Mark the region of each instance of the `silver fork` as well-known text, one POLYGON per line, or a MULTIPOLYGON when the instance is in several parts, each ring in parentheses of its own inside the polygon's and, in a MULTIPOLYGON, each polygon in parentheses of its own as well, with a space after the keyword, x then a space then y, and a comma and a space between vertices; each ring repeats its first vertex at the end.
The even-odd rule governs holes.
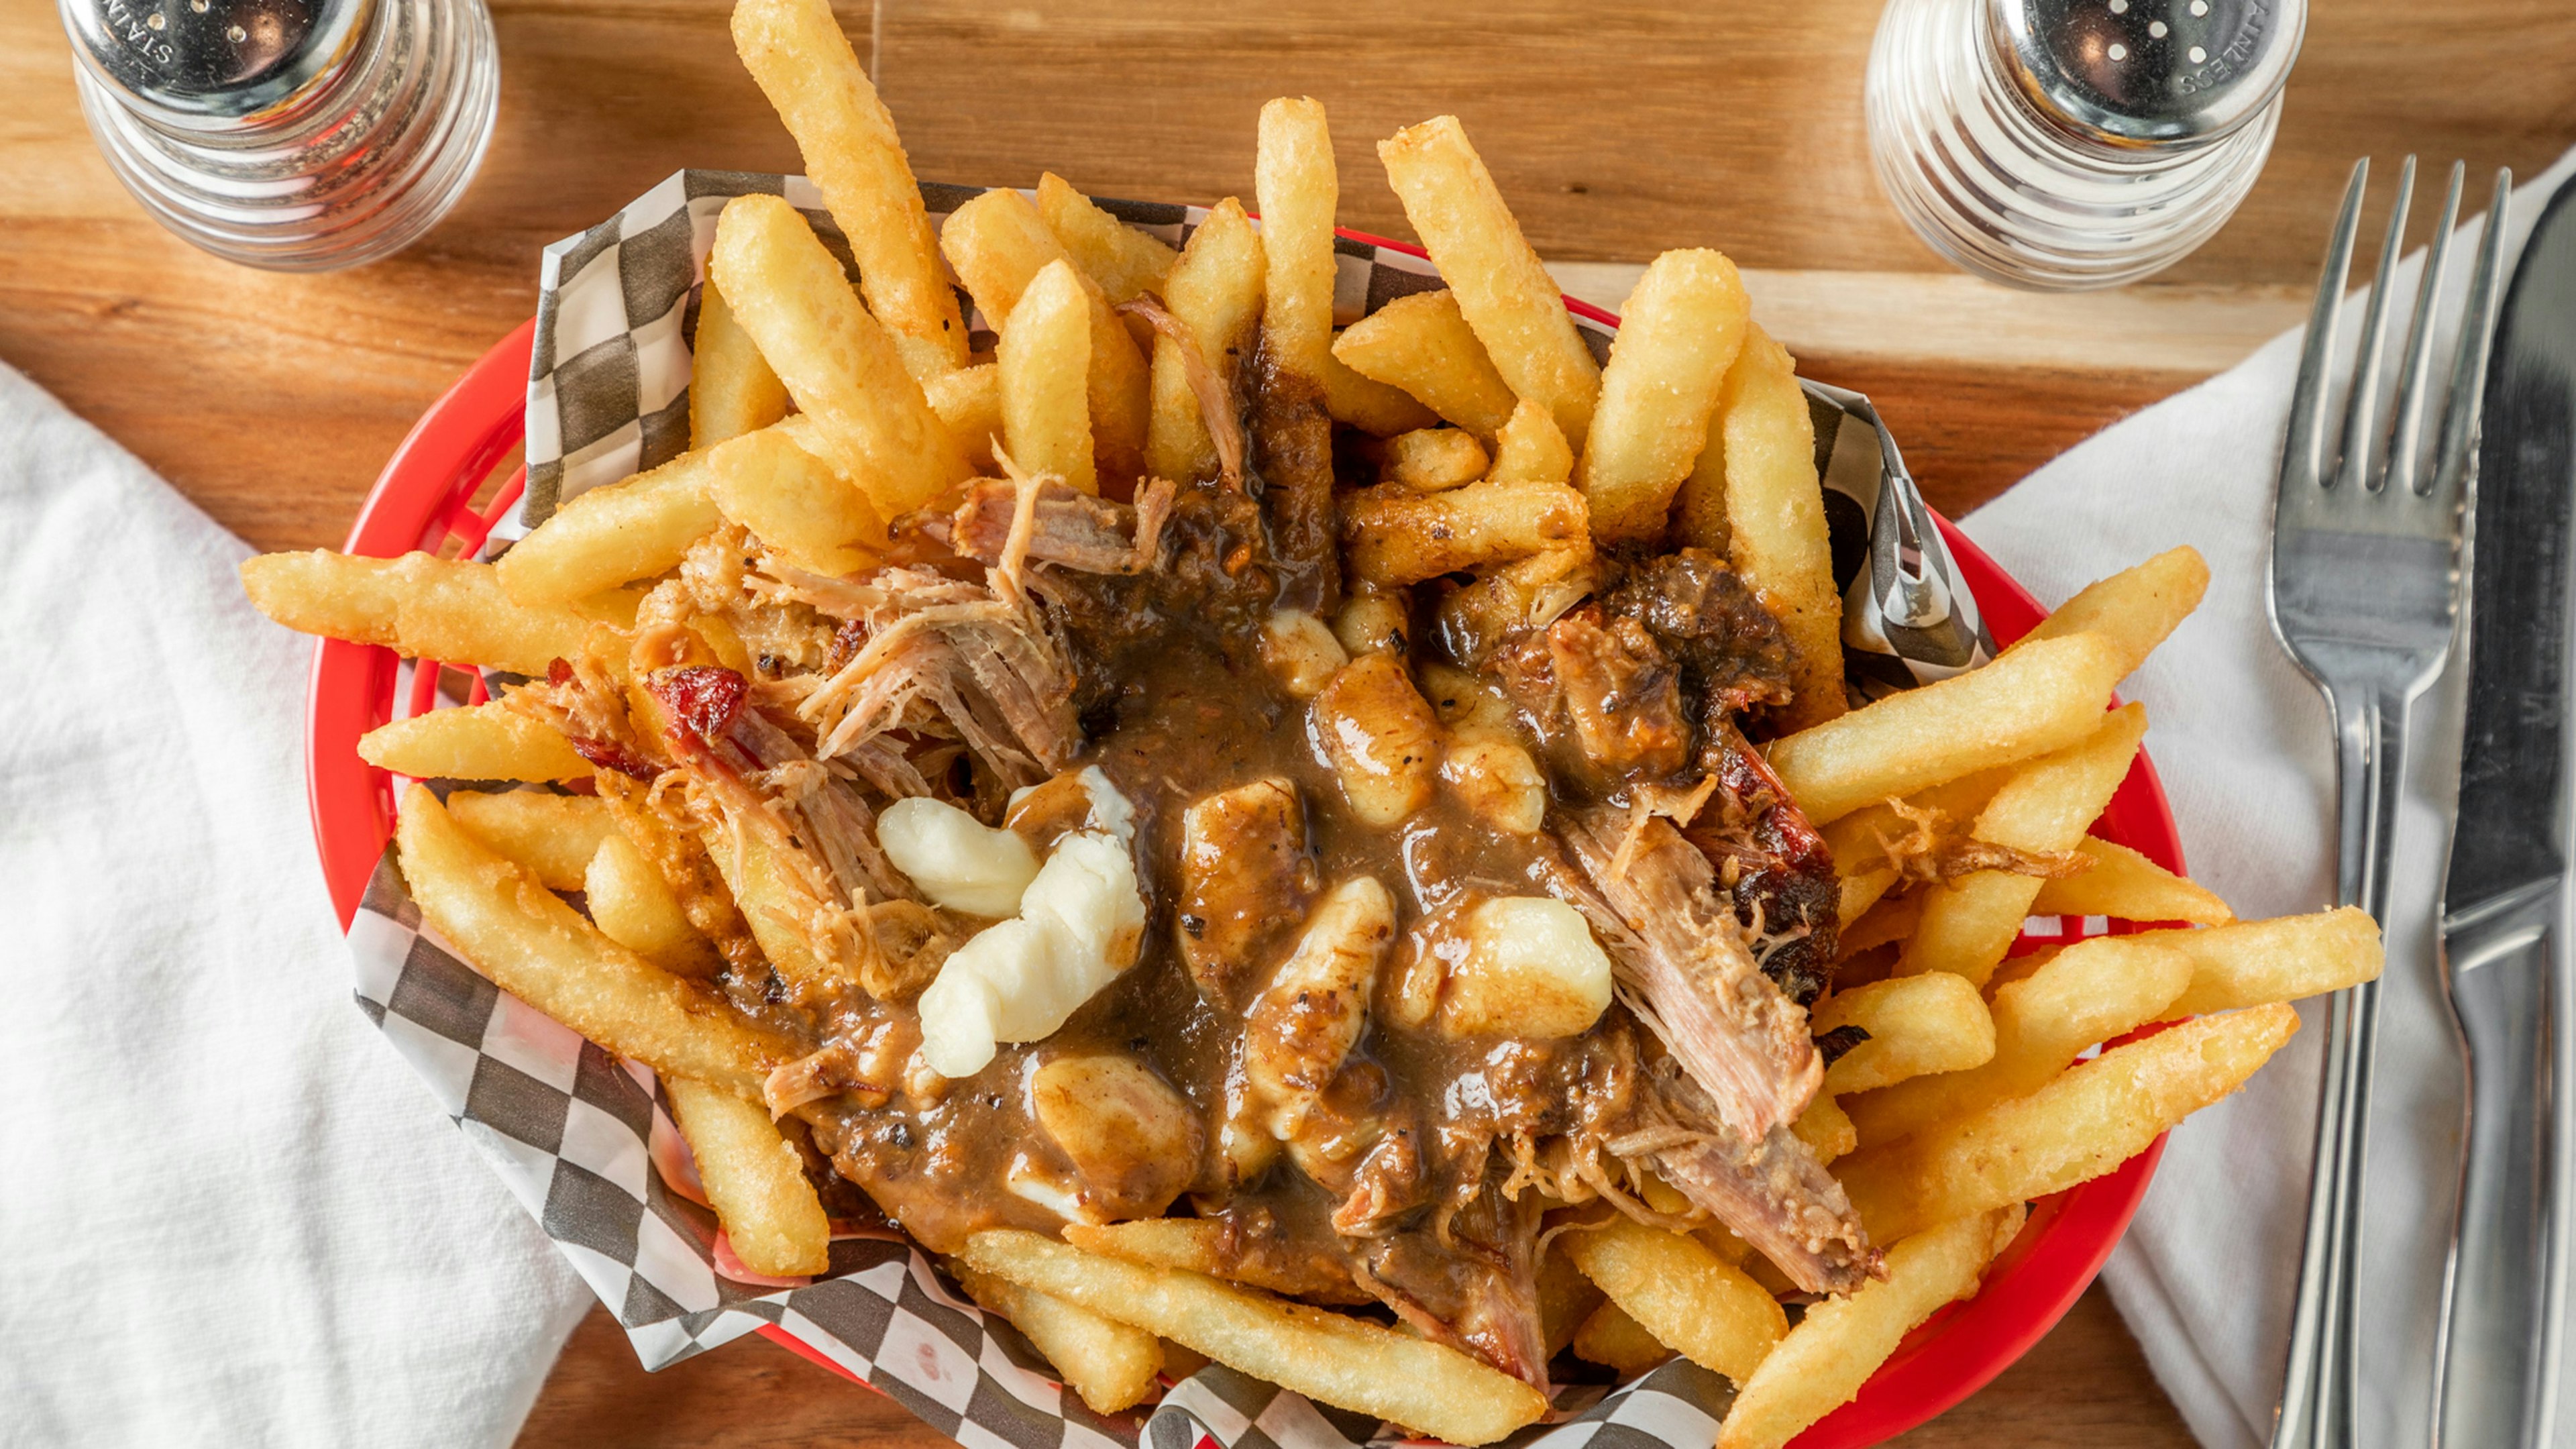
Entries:
MULTIPOLYGON (((2465 179, 2463 165, 2452 166, 2444 210, 2423 270, 2388 416, 2378 406, 2387 382, 2390 299, 2417 164, 2410 155, 2403 162, 2339 431, 2330 417, 2338 317, 2368 178, 2368 159, 2356 163, 2327 253, 2290 409, 2276 499, 2268 613, 2281 644, 2325 695, 2335 716, 2338 756, 2338 897, 2386 923, 2393 820, 2402 786, 2410 709, 2448 659, 2458 613, 2463 495, 2473 459, 2480 376, 2493 324, 2491 311, 2481 333, 2474 309, 2461 329, 2435 468, 2422 469, 2437 298, 2465 179)), ((2376 981, 2337 994, 2330 1003, 2306 1228, 2288 1363, 2271 1449, 2343 1449, 2352 1442, 2357 1300, 2353 1291, 2379 1001, 2376 981)), ((2492 245, 2481 255, 2473 293, 2491 292, 2498 258, 2492 245)))

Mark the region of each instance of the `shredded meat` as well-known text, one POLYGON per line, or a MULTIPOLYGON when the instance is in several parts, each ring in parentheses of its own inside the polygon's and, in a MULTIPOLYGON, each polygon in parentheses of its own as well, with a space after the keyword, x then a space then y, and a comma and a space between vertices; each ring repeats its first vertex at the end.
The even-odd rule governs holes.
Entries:
POLYGON ((1917 808, 1898 798, 1885 802, 1908 827, 1901 836, 1878 836, 1885 864, 1895 869, 1900 881, 1908 883, 1943 883, 1979 872, 1998 871, 2050 879, 2073 877, 2091 868, 2093 860, 2077 851, 2055 852, 2032 851, 1975 838, 1971 821, 1955 821, 1939 808, 1917 808))
POLYGON ((1249 366, 1252 457, 1271 534, 1273 557, 1280 576, 1279 605, 1327 615, 1338 607, 1341 595, 1339 533, 1335 509, 1331 427, 1318 382, 1286 370, 1264 338, 1249 366))

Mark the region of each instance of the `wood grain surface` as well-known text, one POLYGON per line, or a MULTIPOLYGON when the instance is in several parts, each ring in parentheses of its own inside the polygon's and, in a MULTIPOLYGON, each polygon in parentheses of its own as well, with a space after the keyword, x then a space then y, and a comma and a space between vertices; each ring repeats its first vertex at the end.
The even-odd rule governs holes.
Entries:
MULTIPOLYGON (((1357 0, 1038 0, 1014 6, 953 0, 841 5, 926 178, 1029 185, 1049 165, 1099 193, 1197 202, 1248 191, 1254 113, 1267 96, 1309 92, 1328 104, 1343 165, 1346 223, 1406 235, 1370 147, 1394 127, 1446 110, 1463 116, 1533 239, 1575 292, 1615 305, 1636 265, 1667 245, 1717 245, 1746 267, 1759 314, 1817 377, 1871 393, 1937 507, 1960 514, 2106 423, 2222 368, 2297 317, 2344 170, 2359 153, 2538 170, 2576 139, 2576 26, 2559 0, 2344 0, 2316 7, 2268 170, 2237 218, 2199 253, 2151 283, 2100 297, 2015 294, 1949 273, 1907 233, 1872 185, 1861 125, 1861 78, 1879 0, 1693 0, 1679 5, 1492 0, 1478 6, 1403 6, 1357 0)), ((133 450, 222 523, 264 549, 335 544, 385 458, 427 402, 533 308, 536 249, 591 224, 681 165, 794 170, 795 152, 730 54, 723 0, 493 0, 504 65, 500 126, 482 173, 455 216, 403 257, 350 273, 283 277, 238 269, 196 253, 145 219, 92 150, 72 92, 67 49, 49 0, 0 1, 0 354, 133 450)), ((885 1401, 750 1340, 647 1376, 604 1313, 593 1312, 564 1352, 521 1437, 522 1445, 931 1445, 941 1441, 885 1401)), ((2181 1446, 2188 1437, 2098 1288, 2026 1360, 1907 1445, 2181 1446)))

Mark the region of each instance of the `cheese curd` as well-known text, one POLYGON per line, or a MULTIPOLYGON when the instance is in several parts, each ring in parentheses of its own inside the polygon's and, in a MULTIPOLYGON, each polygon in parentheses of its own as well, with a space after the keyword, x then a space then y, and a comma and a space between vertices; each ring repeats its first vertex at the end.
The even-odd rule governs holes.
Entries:
POLYGON ((1016 913, 1022 894, 1039 873, 1039 862, 1024 837, 1011 829, 988 827, 955 805, 924 797, 912 797, 889 804, 879 819, 878 840, 890 862, 938 906, 970 915, 1002 919, 1016 913))
POLYGON ((1381 994, 1380 1010, 1390 1022, 1453 1039, 1504 1035, 1535 1040, 1577 1036, 1591 1027, 1613 999, 1613 967, 1580 912, 1560 900, 1536 897, 1503 897, 1445 910, 1415 924, 1400 963, 1381 994))

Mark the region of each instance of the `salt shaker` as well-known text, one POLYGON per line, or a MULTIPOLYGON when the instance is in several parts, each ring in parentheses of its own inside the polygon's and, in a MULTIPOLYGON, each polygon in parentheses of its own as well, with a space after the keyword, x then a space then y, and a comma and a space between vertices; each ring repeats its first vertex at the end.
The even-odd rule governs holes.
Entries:
POLYGON ((492 132, 498 93, 498 50, 483 0, 59 0, 87 124, 114 172, 157 221, 208 252, 250 265, 279 270, 317 270, 355 265, 391 254, 420 237, 452 207, 469 183, 492 132))
POLYGON ((2185 256, 2222 226, 2253 184, 2271 145, 2285 84, 2305 26, 2306 0, 1889 0, 1869 61, 1865 110, 1873 159, 1882 186, 1913 229, 1933 248, 1966 270, 2009 284, 2042 289, 2108 288, 2148 276, 2185 256))

